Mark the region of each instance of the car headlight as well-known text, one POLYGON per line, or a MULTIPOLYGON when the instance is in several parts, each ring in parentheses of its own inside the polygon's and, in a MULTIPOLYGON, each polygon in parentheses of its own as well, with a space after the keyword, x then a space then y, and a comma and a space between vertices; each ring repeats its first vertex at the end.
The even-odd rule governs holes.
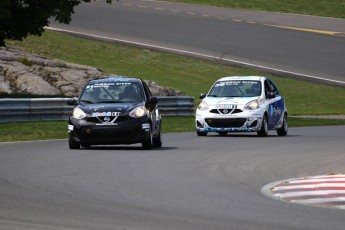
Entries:
POLYGON ((198 106, 198 109, 201 110, 205 110, 209 109, 209 107, 206 102, 202 101, 198 106))
POLYGON ((146 115, 146 111, 145 107, 141 106, 140 106, 136 108, 129 113, 129 116, 136 118, 138 118, 142 117, 146 115))
POLYGON ((86 114, 82 109, 78 108, 74 108, 72 116, 77 119, 82 119, 86 117, 86 114))
POLYGON ((259 108, 259 103, 257 99, 252 101, 251 101, 246 104, 245 107, 247 109, 251 110, 255 110, 259 108))

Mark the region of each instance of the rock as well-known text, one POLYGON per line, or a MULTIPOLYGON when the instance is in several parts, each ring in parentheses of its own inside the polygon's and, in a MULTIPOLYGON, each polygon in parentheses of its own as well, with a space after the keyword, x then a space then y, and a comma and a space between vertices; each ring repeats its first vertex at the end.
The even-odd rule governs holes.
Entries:
POLYGON ((15 81, 17 90, 18 90, 18 93, 23 93, 37 95, 58 95, 60 94, 60 90, 52 86, 47 82, 39 76, 31 73, 25 73, 25 74, 18 76, 17 80, 15 81))
POLYGON ((6 93, 7 94, 11 94, 12 92, 10 88, 10 86, 9 82, 4 79, 4 78, 5 77, 0 75, 0 92, 6 93))
MULTIPOLYGON (((28 53, 20 49, 0 47, 0 93, 13 94, 19 93, 33 95, 49 95, 66 96, 70 97, 79 95, 83 87, 87 81, 97 78, 103 78, 108 76, 103 74, 101 70, 94 67, 70 63, 59 60, 50 60, 41 56, 28 53)), ((160 96, 172 96, 179 95, 181 94, 170 88, 163 87, 152 81, 146 81, 153 95, 160 96)))
POLYGON ((181 93, 172 89, 172 88, 163 87, 158 84, 157 83, 153 81, 145 80, 145 81, 150 89, 151 93, 154 95, 170 96, 174 96, 181 95, 181 93))

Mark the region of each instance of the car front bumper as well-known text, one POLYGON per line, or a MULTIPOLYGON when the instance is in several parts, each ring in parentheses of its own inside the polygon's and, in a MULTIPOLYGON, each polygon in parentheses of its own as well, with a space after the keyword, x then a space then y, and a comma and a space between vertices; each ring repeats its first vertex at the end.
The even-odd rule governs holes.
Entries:
POLYGON ((70 119, 68 127, 68 131, 71 138, 75 141, 85 145, 97 145, 126 144, 130 144, 139 143, 148 138, 150 134, 150 124, 147 122, 136 121, 134 122, 126 122, 122 124, 97 125, 80 120, 70 119))
POLYGON ((259 111, 254 112, 250 111, 251 112, 243 112, 240 114, 233 115, 229 114, 212 114, 207 111, 203 111, 197 110, 196 115, 196 131, 201 132, 256 132, 260 130, 262 124, 263 112, 257 112, 259 111))

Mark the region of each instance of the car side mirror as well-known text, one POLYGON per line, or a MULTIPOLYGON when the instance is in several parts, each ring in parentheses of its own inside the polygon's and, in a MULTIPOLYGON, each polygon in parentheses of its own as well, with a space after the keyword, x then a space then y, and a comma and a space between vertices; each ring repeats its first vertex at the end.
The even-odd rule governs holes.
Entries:
POLYGON ((155 105, 158 104, 158 98, 156 97, 150 97, 149 102, 149 104, 155 105))
POLYGON ((276 97, 276 93, 274 92, 268 92, 267 97, 269 99, 275 98, 276 97))
POLYGON ((146 108, 150 111, 152 111, 158 103, 158 98, 156 97, 150 97, 150 98, 145 104, 146 108))
POLYGON ((205 93, 201 93, 199 97, 200 99, 204 99, 206 96, 206 94, 205 93))
POLYGON ((74 106, 78 104, 77 99, 78 98, 68 98, 67 101, 67 105, 73 105, 74 106))

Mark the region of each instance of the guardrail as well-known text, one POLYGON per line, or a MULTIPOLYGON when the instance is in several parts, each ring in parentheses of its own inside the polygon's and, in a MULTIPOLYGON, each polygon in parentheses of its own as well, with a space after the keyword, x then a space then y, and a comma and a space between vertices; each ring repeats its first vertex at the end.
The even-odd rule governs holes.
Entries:
MULTIPOLYGON (((9 122, 38 121, 68 120, 69 115, 74 107, 67 104, 68 98, 43 98, 21 99, 15 99, 5 98, 0 100, 0 123, 9 122)), ((167 96, 163 97, 157 97, 159 102, 158 105, 160 109, 162 116, 192 116, 194 113, 194 97, 188 96, 167 96)))

